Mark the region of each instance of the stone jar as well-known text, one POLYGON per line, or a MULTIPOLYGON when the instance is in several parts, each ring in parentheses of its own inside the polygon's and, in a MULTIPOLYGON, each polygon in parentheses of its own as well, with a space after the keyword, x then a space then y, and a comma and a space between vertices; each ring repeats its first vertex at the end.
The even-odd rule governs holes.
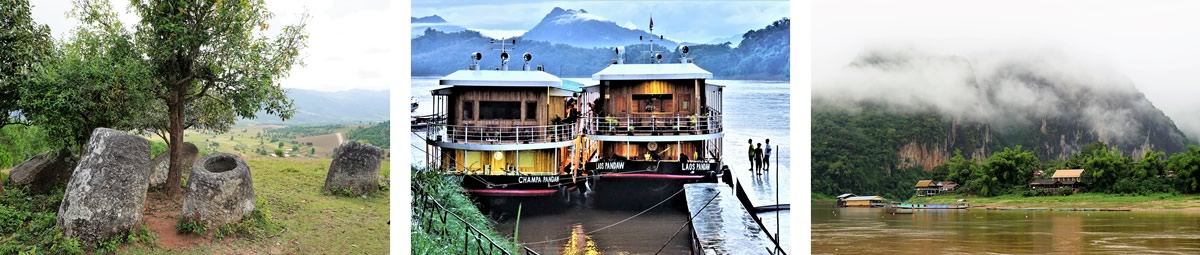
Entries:
POLYGON ((222 153, 216 153, 195 161, 192 167, 184 193, 184 202, 182 210, 182 216, 190 220, 202 222, 214 226, 237 222, 241 220, 255 209, 255 197, 250 170, 242 159, 232 154, 222 153))
POLYGON ((350 195, 361 195, 374 193, 379 190, 379 177, 380 165, 383 155, 383 150, 372 145, 350 141, 340 146, 335 150, 332 162, 329 168, 323 190, 328 193, 350 195))
MULTIPOLYGON (((162 189, 166 184, 169 167, 170 154, 169 150, 151 161, 150 189, 162 189)), ((192 166, 199 153, 198 147, 189 142, 185 142, 183 147, 184 161, 182 165, 184 166, 183 173, 180 175, 189 173, 187 168, 192 166)))
POLYGON ((69 181, 70 176, 76 165, 69 151, 64 150, 57 152, 49 152, 38 155, 12 168, 9 177, 9 182, 17 186, 29 186, 31 191, 39 193, 49 192, 54 188, 60 188, 69 181))
POLYGON ((58 212, 57 222, 67 236, 77 237, 81 242, 91 244, 124 234, 141 222, 148 185, 149 142, 142 138, 125 132, 104 128, 94 130, 69 181, 58 212))

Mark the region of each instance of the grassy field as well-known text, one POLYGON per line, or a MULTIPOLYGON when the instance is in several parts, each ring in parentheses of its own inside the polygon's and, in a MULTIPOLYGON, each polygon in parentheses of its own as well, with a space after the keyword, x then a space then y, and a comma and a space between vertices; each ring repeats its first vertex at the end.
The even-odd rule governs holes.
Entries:
MULTIPOLYGON (((281 127, 258 125, 236 127, 228 133, 214 134, 187 132, 185 140, 196 144, 203 155, 215 152, 233 153, 242 157, 249 165, 257 198, 269 214, 270 226, 277 226, 278 231, 255 236, 216 238, 212 229, 202 236, 177 234, 174 225, 177 217, 168 217, 164 228, 162 216, 155 223, 149 215, 145 224, 156 237, 148 241, 133 242, 115 249, 118 254, 389 254, 389 196, 386 188, 371 196, 350 197, 325 195, 321 192, 331 159, 329 155, 306 155, 284 158, 255 154, 255 148, 269 148, 272 152, 279 144, 261 136, 264 130, 281 127)), ((27 228, 37 222, 35 232, 11 232, 4 221, 0 221, 0 243, 31 238, 44 241, 18 244, 14 249, 21 252, 36 248, 41 253, 60 253, 55 250, 45 251, 55 243, 60 243, 61 234, 53 234, 56 227, 52 220, 62 194, 58 194, 58 198, 41 196, 18 197, 13 199, 36 202, 20 207, 0 207, 0 218, 7 213, 16 213, 20 218, 13 224, 25 224, 27 228)), ((314 143, 313 147, 299 145, 303 148, 315 148, 319 151, 331 151, 338 144, 314 143)), ((386 157, 381 164, 382 186, 390 174, 389 161, 386 157)), ((162 194, 150 193, 146 203, 170 200, 154 200, 162 194)), ((285 142, 285 148, 295 146, 288 138, 274 137, 285 142)), ((146 136, 153 143, 162 143, 162 139, 156 136, 146 136)), ((22 195, 10 191, 8 195, 22 195)), ((177 204, 173 213, 178 214, 177 204)), ((148 207, 147 216, 153 210, 148 207)), ((0 244, 0 250, 7 246, 0 244)))
MULTIPOLYGON (((254 125, 236 128, 224 134, 208 134, 190 131, 184 139, 195 144, 204 153, 221 152, 237 154, 245 159, 251 170, 257 197, 269 204, 273 217, 286 229, 277 236, 259 240, 217 240, 189 248, 182 252, 186 254, 235 253, 290 254, 388 254, 389 201, 386 190, 368 197, 347 197, 322 195, 321 190, 331 159, 331 152, 338 143, 314 143, 312 147, 300 143, 300 156, 281 158, 256 154, 254 148, 260 147, 272 152, 280 141, 284 142, 284 151, 296 145, 290 142, 294 137, 278 137, 278 141, 272 142, 266 137, 257 137, 268 129, 281 128, 277 126, 254 125), (307 154, 309 148, 315 148, 318 153, 314 157, 307 154)), ((155 254, 167 251, 157 248, 133 247, 128 250, 131 254, 155 254)), ((389 160, 385 159, 381 164, 381 173, 385 180, 390 175, 389 160)), ((328 131, 343 132, 352 127, 345 127, 328 131)), ((156 137, 151 137, 152 141, 162 141, 156 137)), ((333 133, 326 136, 336 138, 333 133)))
MULTIPOLYGON (((345 134, 325 134, 323 135, 311 136, 298 138, 292 140, 305 144, 312 143, 315 150, 315 155, 332 156, 334 149, 340 144, 339 141, 345 141, 345 134)), ((301 151, 306 153, 305 151, 301 151)))
MULTIPOLYGON (((332 156, 332 151, 338 146, 337 133, 341 133, 344 141, 348 132, 361 126, 324 126, 302 127, 283 127, 276 125, 249 125, 235 127, 229 132, 217 134, 202 132, 187 131, 184 141, 193 143, 203 152, 211 152, 216 151, 247 155, 257 155, 256 151, 261 149, 273 154, 277 148, 285 152, 290 156, 297 157, 327 158, 332 156), (293 152, 294 148, 299 150, 293 152), (308 145, 309 141, 313 145, 308 145), (315 154, 311 153, 315 150, 315 154)), ((152 141, 163 141, 158 136, 146 136, 152 141)))
MULTIPOLYGON (((386 189, 375 195, 364 197, 348 197, 321 195, 321 189, 330 159, 290 158, 286 159, 256 156, 247 157, 247 163, 251 169, 256 194, 259 199, 268 202, 272 218, 285 229, 276 236, 257 239, 231 239, 221 240, 211 239, 207 242, 181 250, 172 251, 141 245, 130 246, 121 253, 130 254, 354 254, 387 254, 389 250, 389 201, 386 189)), ((388 161, 384 161, 382 167, 385 177, 389 172, 388 161)))
POLYGON ((928 197, 915 197, 908 202, 921 203, 953 203, 960 199, 966 199, 974 207, 1014 207, 1037 208, 1127 208, 1137 210, 1150 210, 1173 209, 1200 210, 1200 196, 1194 195, 1183 195, 1162 193, 1141 196, 1135 195, 1120 195, 1096 193, 1083 193, 1067 196, 1046 196, 1026 197, 1019 195, 1006 195, 991 197, 960 196, 948 195, 928 197))

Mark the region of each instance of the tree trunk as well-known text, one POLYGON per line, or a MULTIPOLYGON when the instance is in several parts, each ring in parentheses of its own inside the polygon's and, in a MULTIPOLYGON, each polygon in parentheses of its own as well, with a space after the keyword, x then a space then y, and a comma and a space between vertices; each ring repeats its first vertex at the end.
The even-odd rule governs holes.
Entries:
POLYGON ((169 126, 168 131, 170 140, 168 141, 169 153, 169 165, 167 178, 165 186, 166 195, 172 199, 178 199, 182 190, 181 183, 181 171, 183 167, 183 160, 184 116, 184 104, 181 99, 183 98, 177 94, 172 100, 168 101, 168 106, 169 126))

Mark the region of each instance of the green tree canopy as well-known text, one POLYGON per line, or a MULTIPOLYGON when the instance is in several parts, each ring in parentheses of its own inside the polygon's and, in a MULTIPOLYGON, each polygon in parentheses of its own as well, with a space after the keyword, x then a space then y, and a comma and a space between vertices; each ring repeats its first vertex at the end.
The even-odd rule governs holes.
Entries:
POLYGON ((132 34, 125 29, 106 1, 80 2, 70 15, 81 20, 81 25, 66 39, 56 45, 54 52, 38 70, 38 74, 30 85, 21 87, 22 98, 20 105, 23 112, 32 123, 45 128, 58 146, 82 146, 95 128, 104 127, 127 130, 135 128, 140 118, 144 118, 146 109, 152 107, 153 99, 150 94, 150 71, 140 58, 141 54, 134 44, 132 34))
POLYGON ((50 55, 51 43, 48 26, 36 24, 31 17, 31 7, 28 0, 2 0, 0 4, 0 129, 8 124, 21 122, 16 117, 20 115, 19 100, 21 96, 19 88, 26 86, 32 80, 35 66, 46 57, 50 55))

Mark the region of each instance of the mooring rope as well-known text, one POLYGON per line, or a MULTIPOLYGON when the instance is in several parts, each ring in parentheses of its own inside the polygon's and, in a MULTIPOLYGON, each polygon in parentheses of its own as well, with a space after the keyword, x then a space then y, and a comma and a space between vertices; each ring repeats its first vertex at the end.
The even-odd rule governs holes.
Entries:
MULTIPOLYGON (((649 211, 670 200, 684 191, 681 189, 669 197, 646 209, 634 215, 614 223, 595 230, 583 233, 583 235, 590 235, 618 225, 637 217, 649 211)), ((557 239, 535 242, 519 243, 522 245, 538 244, 554 242, 566 240, 572 237, 566 237, 557 239)))
POLYGON ((695 214, 690 216, 687 222, 680 227, 658 250, 655 254, 659 254, 685 227, 691 224, 695 217, 706 209, 708 205, 718 197, 721 192, 719 189, 716 194, 706 202, 706 204, 699 209, 695 214))

